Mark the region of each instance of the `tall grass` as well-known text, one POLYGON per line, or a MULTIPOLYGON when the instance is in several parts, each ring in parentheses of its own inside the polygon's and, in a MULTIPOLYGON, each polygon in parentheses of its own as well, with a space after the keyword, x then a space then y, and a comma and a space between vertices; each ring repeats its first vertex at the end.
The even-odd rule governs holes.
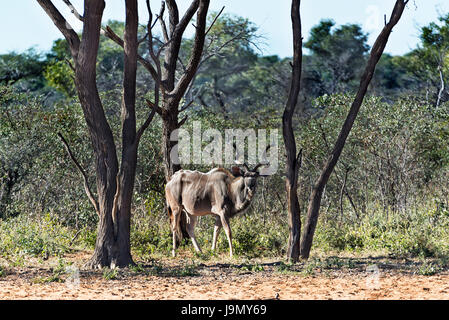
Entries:
MULTIPOLYGON (((449 258, 449 209, 436 205, 430 205, 425 208, 395 213, 378 210, 366 213, 358 219, 348 212, 344 217, 325 214, 321 216, 315 233, 313 249, 316 252, 331 253, 381 253, 396 257, 449 258)), ((50 215, 37 218, 31 218, 24 215, 19 216, 0 221, 0 257, 12 260, 32 256, 46 259, 51 256, 61 257, 73 250, 81 248, 93 249, 95 242, 95 229, 86 227, 80 231, 66 226, 50 215)), ((235 255, 246 258, 263 257, 281 257, 285 255, 288 237, 287 214, 282 212, 266 214, 252 210, 231 220, 235 255)), ((136 260, 149 259, 170 255, 172 244, 172 238, 167 216, 158 207, 151 210, 137 210, 133 217, 131 233, 131 243, 133 254, 136 260)), ((226 236, 222 230, 218 240, 216 253, 212 254, 210 250, 215 219, 211 215, 199 219, 196 230, 197 240, 205 253, 202 257, 222 254, 227 255, 229 250, 226 236)), ((180 250, 194 252, 191 240, 186 240, 181 245, 180 250)))

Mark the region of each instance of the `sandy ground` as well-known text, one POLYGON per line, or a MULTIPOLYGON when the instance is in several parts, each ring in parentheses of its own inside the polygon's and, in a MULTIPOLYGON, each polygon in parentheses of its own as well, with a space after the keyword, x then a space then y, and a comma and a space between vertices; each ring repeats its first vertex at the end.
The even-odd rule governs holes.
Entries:
POLYGON ((300 266, 284 271, 279 271, 279 263, 275 262, 257 263, 252 265, 210 262, 189 265, 186 261, 167 259, 167 262, 146 265, 140 270, 123 269, 118 271, 113 279, 105 277, 103 271, 82 270, 72 266, 58 276, 59 282, 52 278, 55 270, 50 267, 12 267, 4 268, 4 273, 0 280, 0 300, 19 299, 88 299, 149 299, 153 300, 164 299, 199 299, 203 300, 222 299, 286 299, 290 300, 307 299, 355 299, 359 300, 374 299, 449 299, 449 272, 443 271, 431 276, 424 276, 399 268, 394 268, 380 261, 365 263, 350 268, 342 267, 323 270, 318 268, 305 275, 300 266))

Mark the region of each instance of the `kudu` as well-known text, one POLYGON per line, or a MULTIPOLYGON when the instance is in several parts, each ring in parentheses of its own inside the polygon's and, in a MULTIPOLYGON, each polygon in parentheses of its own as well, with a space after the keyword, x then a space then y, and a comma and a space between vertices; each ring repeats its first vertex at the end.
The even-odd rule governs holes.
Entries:
MULTIPOLYGON (((222 168, 215 168, 206 173, 203 173, 198 171, 180 170, 175 173, 167 184, 165 189, 167 206, 168 212, 170 219, 173 236, 173 246, 172 255, 176 256, 177 239, 181 236, 180 219, 183 211, 185 212, 187 224, 186 225, 187 232, 191 239, 194 247, 197 252, 201 251, 194 234, 194 229, 198 216, 213 215, 216 217, 213 236, 212 247, 215 251, 218 234, 222 226, 226 234, 229 245, 230 256, 233 256, 232 236, 229 219, 248 208, 253 198, 256 187, 257 178, 261 175, 258 170, 261 166, 269 164, 258 163, 251 171, 246 163, 237 163, 243 167, 233 166, 230 171, 222 168)), ((269 145, 265 150, 265 154, 270 147, 269 145)))

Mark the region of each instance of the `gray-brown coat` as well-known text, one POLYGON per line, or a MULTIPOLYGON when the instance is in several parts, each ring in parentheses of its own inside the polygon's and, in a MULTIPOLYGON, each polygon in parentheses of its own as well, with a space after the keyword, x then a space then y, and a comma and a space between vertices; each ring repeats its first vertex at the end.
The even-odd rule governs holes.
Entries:
POLYGON ((218 233, 223 225, 229 244, 231 258, 233 253, 231 229, 229 223, 230 218, 243 211, 249 206, 255 192, 257 177, 261 176, 257 170, 259 166, 252 170, 243 170, 238 167, 232 167, 232 173, 225 169, 221 168, 216 168, 206 173, 195 171, 185 170, 181 170, 175 173, 165 187, 168 212, 170 218, 173 235, 173 249, 172 253, 175 257, 176 239, 180 234, 180 218, 183 210, 187 217, 187 231, 192 240, 195 250, 202 252, 194 236, 194 229, 196 222, 198 216, 203 216, 212 214, 216 216, 212 246, 212 250, 215 250, 218 233))

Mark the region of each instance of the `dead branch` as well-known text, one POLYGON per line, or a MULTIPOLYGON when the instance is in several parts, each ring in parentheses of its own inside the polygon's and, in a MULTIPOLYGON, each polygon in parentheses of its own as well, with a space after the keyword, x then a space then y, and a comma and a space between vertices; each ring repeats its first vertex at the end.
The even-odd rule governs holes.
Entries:
POLYGON ((78 12, 74 6, 73 6, 69 0, 63 0, 63 1, 70 9, 72 14, 73 13, 77 19, 83 22, 84 22, 84 17, 78 13, 78 12))
MULTIPOLYGON (((123 39, 119 36, 108 26, 104 27, 106 28, 102 28, 103 34, 110 39, 123 48, 124 48, 124 43, 123 39)), ((157 79, 157 72, 149 61, 139 55, 137 55, 137 60, 141 63, 144 68, 148 70, 153 78, 153 79, 157 79)))
MULTIPOLYGON (((206 20, 209 2, 207 1, 202 1, 198 4, 197 23, 197 28, 195 34, 194 43, 188 64, 187 65, 186 70, 181 77, 175 87, 171 93, 176 96, 181 97, 185 93, 187 89, 189 84, 193 78, 197 71, 202 56, 205 37, 206 24, 206 20)), ((194 4, 200 1, 194 1, 179 24, 176 28, 176 32, 178 32, 178 28, 183 32, 187 24, 186 17, 189 17, 189 21, 195 12, 190 12, 194 9, 194 4)))
POLYGON ((211 24, 208 28, 206 32, 205 33, 206 37, 207 35, 219 17, 223 11, 225 7, 224 5, 221 10, 219 12, 215 17, 211 24))
POLYGON ((56 133, 61 140, 64 145, 69 156, 74 163, 77 168, 80 172, 82 174, 84 187, 85 191, 97 214, 100 216, 99 207, 98 203, 93 194, 89 186, 87 173, 85 171, 80 164, 74 155, 68 143, 61 133, 60 132, 56 133))

